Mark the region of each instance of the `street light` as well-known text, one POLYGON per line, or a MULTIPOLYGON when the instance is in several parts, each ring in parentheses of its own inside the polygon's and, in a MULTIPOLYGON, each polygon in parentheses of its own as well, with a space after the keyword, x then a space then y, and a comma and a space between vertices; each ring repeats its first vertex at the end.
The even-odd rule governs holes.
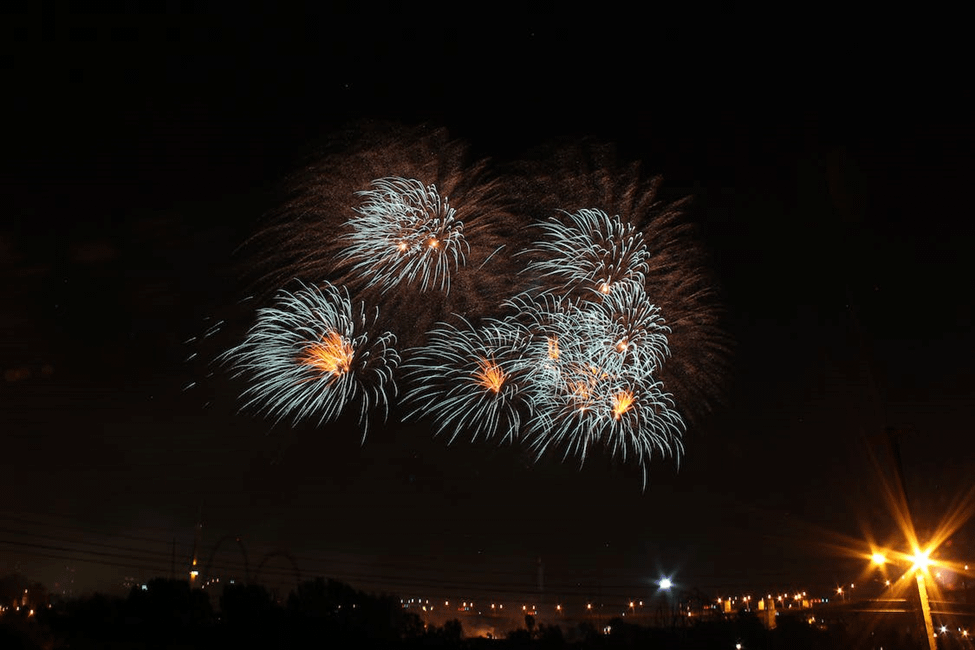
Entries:
POLYGON ((930 551, 921 551, 919 548, 914 550, 914 554, 909 558, 913 561, 912 570, 921 570, 925 571, 933 563, 929 557, 930 551))
MULTIPOLYGON (((917 586, 928 643, 929 650, 936 650, 936 636, 933 625, 925 578, 929 568, 934 562, 930 557, 931 549, 923 550, 919 547, 915 546, 911 555, 904 555, 905 559, 912 562, 911 566, 905 575, 913 573, 916 579, 917 586)), ((886 556, 876 551, 871 557, 874 564, 883 565, 886 561, 886 556)))

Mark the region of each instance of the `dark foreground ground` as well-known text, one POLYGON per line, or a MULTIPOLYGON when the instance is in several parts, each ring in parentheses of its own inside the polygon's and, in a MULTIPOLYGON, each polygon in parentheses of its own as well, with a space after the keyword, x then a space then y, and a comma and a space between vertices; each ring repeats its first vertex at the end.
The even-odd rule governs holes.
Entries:
MULTIPOLYGON (((470 650, 520 648, 756 649, 770 650, 837 649, 914 649, 926 646, 911 615, 865 617, 852 612, 834 611, 826 618, 782 613, 771 630, 753 613, 743 612, 717 619, 667 627, 634 625, 615 618, 598 629, 590 623, 547 625, 525 616, 524 626, 508 631, 500 638, 469 638, 460 619, 446 620, 442 625, 429 624, 404 609, 396 597, 367 595, 335 580, 318 579, 302 583, 283 604, 275 602, 264 588, 256 585, 227 586, 215 605, 204 591, 192 589, 186 582, 159 579, 134 589, 126 598, 97 595, 63 602, 6 606, 0 614, 0 649, 110 648, 199 649, 238 647, 281 648, 325 647, 332 648, 466 648, 470 650)), ((962 627, 939 634, 938 648, 973 648, 970 637, 961 635, 962 627)))

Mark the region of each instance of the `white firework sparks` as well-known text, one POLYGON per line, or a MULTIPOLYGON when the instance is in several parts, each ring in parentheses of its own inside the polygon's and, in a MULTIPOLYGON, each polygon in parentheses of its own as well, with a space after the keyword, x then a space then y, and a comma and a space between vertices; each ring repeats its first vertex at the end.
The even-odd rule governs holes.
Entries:
POLYGON ((553 449, 561 449, 565 457, 576 456, 583 463, 590 449, 597 444, 625 460, 634 459, 646 475, 648 462, 656 455, 681 455, 684 423, 656 375, 668 355, 667 332, 658 308, 648 302, 639 286, 627 283, 590 302, 545 294, 535 298, 522 294, 509 303, 518 308, 535 337, 526 354, 530 360, 525 384, 532 415, 525 425, 529 445, 539 457, 553 449))
POLYGON ((342 239, 346 246, 340 257, 353 263, 352 273, 363 278, 366 286, 380 286, 384 293, 403 283, 418 283, 422 292, 430 288, 449 291, 451 273, 465 263, 469 247, 464 237, 463 223, 455 219, 456 210, 450 206, 446 197, 441 197, 434 185, 426 186, 419 180, 390 177, 372 181, 372 189, 357 192, 364 199, 354 210, 356 215, 347 222, 352 231, 342 239))
POLYGON ((566 291, 591 289, 607 294, 620 282, 642 283, 649 268, 648 262, 649 254, 641 233, 632 225, 623 221, 619 216, 610 216, 601 210, 583 209, 573 213, 563 212, 564 219, 553 218, 539 225, 543 237, 527 250, 525 254, 542 257, 528 264, 525 273, 535 273, 566 291))
POLYGON ((242 394, 245 409, 253 409, 280 420, 289 419, 294 423, 312 419, 319 424, 336 420, 349 405, 358 402, 360 423, 365 440, 369 412, 378 407, 387 415, 390 398, 396 394, 393 374, 400 361, 399 355, 394 348, 395 336, 387 332, 374 336, 361 304, 355 308, 344 290, 326 284, 321 287, 303 286, 296 292, 280 291, 273 306, 258 310, 257 319, 242 343, 224 353, 222 359, 234 369, 235 376, 245 376, 250 384, 242 394))
POLYGON ((651 459, 682 456, 685 426, 714 402, 728 346, 720 327, 715 290, 703 264, 703 251, 680 211, 686 200, 663 205, 655 198, 660 179, 647 179, 636 164, 616 165, 608 149, 586 146, 542 156, 502 176, 444 131, 381 125, 343 141, 294 177, 287 202, 247 244, 259 252, 253 264, 263 295, 298 278, 322 287, 280 293, 272 308, 262 310, 243 343, 225 353, 224 360, 249 381, 245 405, 281 420, 327 422, 356 407, 362 424, 377 406, 387 414, 399 380, 407 381, 406 418, 430 418, 437 434, 453 440, 525 441, 536 459, 554 454, 584 462, 595 447, 643 469, 645 485, 651 459), (404 377, 394 377, 400 365, 395 343, 410 349, 404 377))
POLYGON ((416 405, 410 417, 419 415, 433 418, 439 433, 449 436, 450 443, 462 433, 473 441, 477 439, 511 441, 517 436, 521 425, 522 411, 526 408, 521 382, 525 375, 527 359, 524 354, 528 338, 515 322, 490 320, 476 328, 465 321, 461 328, 443 322, 430 333, 428 343, 413 353, 405 366, 412 386, 406 394, 405 401, 416 405))
POLYGON ((668 340, 670 329, 665 323, 660 307, 652 303, 643 286, 634 282, 618 282, 606 293, 599 292, 597 299, 585 304, 581 309, 580 325, 586 328, 585 338, 590 341, 602 341, 603 345, 610 346, 622 356, 624 367, 630 368, 633 375, 646 377, 655 376, 664 366, 670 355, 668 340))

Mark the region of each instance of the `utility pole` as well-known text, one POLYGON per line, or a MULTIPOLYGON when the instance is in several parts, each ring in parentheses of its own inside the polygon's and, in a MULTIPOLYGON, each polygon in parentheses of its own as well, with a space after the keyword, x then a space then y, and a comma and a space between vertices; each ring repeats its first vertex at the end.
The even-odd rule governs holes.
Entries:
MULTIPOLYGON (((888 489, 889 496, 900 500, 896 507, 913 527, 913 519, 910 508, 910 500, 908 494, 898 436, 908 433, 915 433, 913 428, 900 429, 888 426, 884 430, 883 434, 876 437, 882 438, 890 457, 890 465, 894 475, 892 483, 888 489)), ((936 637, 933 624, 925 579, 926 567, 916 565, 913 569, 915 575, 925 633, 927 637, 927 650, 937 650, 936 637)), ((918 548, 911 551, 918 552, 918 548)))
POLYGON ((937 650, 936 637, 933 626, 924 575, 924 569, 919 567, 915 569, 916 580, 921 603, 922 615, 924 621, 929 650, 937 650))
POLYGON ((200 546, 202 534, 202 501, 198 510, 198 514, 195 532, 193 552, 189 574, 189 580, 191 588, 196 586, 199 577, 198 556, 198 551, 200 546))

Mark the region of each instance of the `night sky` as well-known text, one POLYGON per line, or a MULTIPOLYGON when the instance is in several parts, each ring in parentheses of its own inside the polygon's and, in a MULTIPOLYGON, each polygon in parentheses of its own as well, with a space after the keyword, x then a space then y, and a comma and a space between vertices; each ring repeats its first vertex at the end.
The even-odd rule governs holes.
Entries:
MULTIPOLYGON (((202 513, 201 559, 227 536, 241 536, 252 570, 274 551, 287 551, 305 576, 339 576, 364 589, 451 595, 536 592, 541 559, 546 593, 561 598, 650 593, 661 575, 709 594, 778 588, 827 589, 855 578, 864 562, 844 556, 831 542, 897 537, 870 458, 882 452, 884 427, 898 428, 905 486, 921 529, 931 530, 971 485, 973 445, 972 229, 969 185, 975 168, 975 125, 967 98, 927 63, 952 59, 948 51, 919 55, 894 37, 865 37, 853 27, 802 40, 736 32, 662 16, 644 30, 626 26, 634 17, 530 14, 454 17, 382 8, 233 14, 163 2, 133 14, 121 2, 110 14, 71 13, 65 6, 12 17, 5 71, 0 238, 0 575, 17 572, 52 586, 70 575, 75 593, 170 573, 184 575, 202 513), (239 412, 239 383, 207 374, 200 359, 221 351, 185 344, 219 318, 242 318, 247 259, 235 252, 281 198, 283 181, 332 131, 366 118, 443 127, 501 165, 558 138, 596 138, 663 178, 663 198, 694 197, 686 215, 697 226, 718 285, 731 352, 717 408, 687 432, 682 462, 655 461, 646 492, 638 470, 594 456, 586 464, 532 461, 523 448, 459 442, 449 447, 424 424, 373 426, 363 445, 355 420, 292 428, 239 412)), ((975 559, 975 527, 967 522, 943 553, 975 559)), ((239 546, 224 541, 213 556, 214 567, 242 564, 239 546)), ((273 554, 264 573, 285 581, 292 565, 273 554)), ((233 328, 225 328, 211 345, 232 344, 233 328)))

